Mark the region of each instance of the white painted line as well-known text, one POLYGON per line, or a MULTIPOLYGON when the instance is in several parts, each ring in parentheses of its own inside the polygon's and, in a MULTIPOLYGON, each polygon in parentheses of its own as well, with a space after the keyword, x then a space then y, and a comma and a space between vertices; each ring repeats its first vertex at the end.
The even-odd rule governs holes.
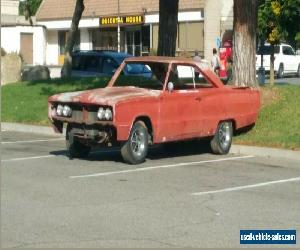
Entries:
POLYGON ((53 139, 44 139, 32 140, 16 141, 11 141, 1 142, 1 144, 9 144, 24 143, 28 143, 43 142, 56 141, 60 141, 65 139, 63 138, 55 138, 53 139))
POLYGON ((149 167, 140 168, 127 170, 117 171, 109 172, 105 172, 92 174, 75 176, 70 176, 69 178, 73 179, 78 178, 97 177, 103 176, 107 176, 111 175, 129 173, 136 172, 147 171, 162 168, 168 168, 185 166, 196 165, 210 163, 227 161, 234 160, 250 158, 252 158, 255 156, 242 156, 238 157, 234 157, 224 158, 213 160, 199 161, 195 162, 177 163, 179 164, 164 165, 149 167))
POLYGON ((201 192, 191 193, 191 195, 195 195, 199 196, 203 195, 219 193, 235 191, 246 189, 256 188, 259 187, 266 186, 270 185, 283 183, 290 182, 300 181, 300 177, 294 177, 296 178, 285 179, 273 181, 268 182, 258 183, 250 185, 240 186, 228 188, 217 190, 201 192))
POLYGON ((10 162, 17 161, 32 160, 36 159, 49 158, 57 156, 55 155, 46 155, 42 156, 38 156, 28 157, 20 158, 6 159, 0 161, 2 162, 10 162))

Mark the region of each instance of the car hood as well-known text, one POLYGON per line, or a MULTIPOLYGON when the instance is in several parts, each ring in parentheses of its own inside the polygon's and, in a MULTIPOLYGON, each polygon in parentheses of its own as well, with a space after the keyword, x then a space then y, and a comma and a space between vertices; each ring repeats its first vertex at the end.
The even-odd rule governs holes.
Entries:
POLYGON ((96 104, 113 106, 117 103, 130 100, 139 98, 152 97, 158 97, 162 91, 156 90, 152 90, 133 87, 107 87, 102 89, 96 89, 85 91, 72 92, 59 94, 50 97, 48 101, 55 102, 73 103, 96 104))

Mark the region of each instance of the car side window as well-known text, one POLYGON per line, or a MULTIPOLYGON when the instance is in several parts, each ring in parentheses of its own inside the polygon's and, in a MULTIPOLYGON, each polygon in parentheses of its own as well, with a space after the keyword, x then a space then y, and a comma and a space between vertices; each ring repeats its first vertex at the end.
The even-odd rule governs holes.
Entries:
POLYGON ((286 55, 295 55, 295 54, 292 48, 287 46, 284 46, 283 49, 283 54, 286 55))
POLYGON ((200 88, 206 88, 213 87, 211 83, 209 83, 206 79, 196 67, 192 66, 182 65, 178 64, 174 64, 171 69, 168 82, 173 82, 174 86, 174 90, 192 90, 200 88))
POLYGON ((108 57, 104 58, 103 57, 102 68, 102 72, 105 74, 110 74, 114 73, 114 71, 118 68, 118 64, 112 59, 108 57))
POLYGON ((86 71, 93 72, 99 72, 100 70, 100 58, 96 56, 87 56, 85 59, 85 66, 84 70, 86 71))

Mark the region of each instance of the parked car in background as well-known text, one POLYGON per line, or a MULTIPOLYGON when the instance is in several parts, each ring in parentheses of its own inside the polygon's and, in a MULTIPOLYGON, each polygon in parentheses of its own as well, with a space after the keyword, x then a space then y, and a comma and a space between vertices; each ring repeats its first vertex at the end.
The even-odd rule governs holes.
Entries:
POLYGON ((62 133, 64 124, 67 125, 66 142, 70 158, 77 157, 87 157, 93 145, 101 145, 105 147, 120 146, 124 161, 131 164, 139 164, 145 160, 148 150, 148 145, 176 141, 198 138, 210 138, 210 145, 213 152, 217 154, 227 154, 230 150, 233 134, 241 129, 249 128, 255 124, 260 107, 260 94, 258 90, 245 87, 225 86, 208 65, 190 59, 166 57, 138 57, 134 58, 126 58, 114 74, 106 88, 69 93, 63 93, 49 97, 48 115, 55 131, 62 133), (126 68, 134 68, 136 74, 126 75, 126 68))
MULTIPOLYGON (((279 78, 281 78, 289 74, 296 74, 299 78, 300 76, 300 55, 297 55, 291 46, 287 44, 281 44, 279 45, 275 45, 274 48, 274 57, 275 55, 274 67, 275 75, 279 78)), ((269 73, 270 69, 270 64, 271 46, 270 44, 266 44, 262 47, 260 46, 257 52, 256 59, 256 70, 258 70, 261 66, 261 55, 263 55, 263 68, 264 66, 266 72, 269 73)))
MULTIPOLYGON (((72 53, 72 68, 71 77, 90 77, 105 76, 109 76, 113 75, 115 71, 123 61, 126 58, 131 57, 131 55, 126 53, 119 53, 115 51, 103 50, 93 50, 89 51, 76 51, 72 53)), ((62 74, 63 77, 63 71, 62 74)))

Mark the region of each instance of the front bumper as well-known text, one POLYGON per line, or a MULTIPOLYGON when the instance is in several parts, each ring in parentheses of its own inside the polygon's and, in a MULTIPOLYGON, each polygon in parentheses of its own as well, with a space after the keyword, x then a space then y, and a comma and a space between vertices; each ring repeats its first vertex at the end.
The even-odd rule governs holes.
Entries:
POLYGON ((68 127, 67 132, 71 132, 73 136, 83 143, 92 145, 93 144, 100 144, 110 146, 115 145, 117 142, 116 129, 114 126, 110 125, 92 124, 94 125, 78 124, 68 124, 68 127))

